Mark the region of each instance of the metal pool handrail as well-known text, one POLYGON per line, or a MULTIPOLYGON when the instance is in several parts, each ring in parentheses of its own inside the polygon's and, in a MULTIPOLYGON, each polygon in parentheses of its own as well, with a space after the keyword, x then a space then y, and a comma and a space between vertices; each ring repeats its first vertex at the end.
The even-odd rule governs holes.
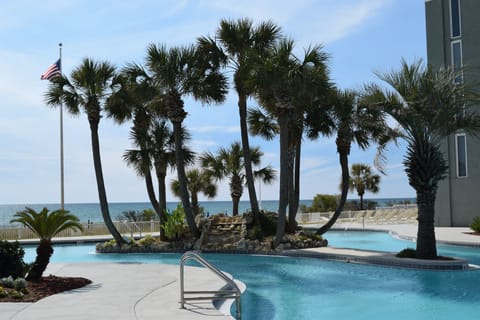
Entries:
POLYGON ((232 278, 228 277, 227 275, 210 263, 197 252, 195 251, 188 251, 182 255, 180 266, 180 282, 181 308, 184 309, 185 302, 191 300, 222 300, 235 299, 236 307, 236 319, 241 320, 241 305, 240 300, 242 292, 232 278), (230 289, 211 291, 185 291, 184 284, 184 269, 185 263, 190 260, 195 260, 203 266, 211 271, 221 279, 225 281, 231 288, 230 289), (185 297, 186 294, 198 295, 199 294, 210 294, 210 296, 205 296, 185 297))

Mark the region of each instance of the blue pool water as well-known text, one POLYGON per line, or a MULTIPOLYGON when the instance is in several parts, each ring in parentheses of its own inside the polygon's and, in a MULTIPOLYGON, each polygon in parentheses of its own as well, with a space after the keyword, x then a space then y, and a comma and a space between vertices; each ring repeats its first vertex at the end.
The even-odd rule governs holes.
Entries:
MULTIPOLYGON (((205 254, 206 258, 223 270, 232 274, 247 285, 247 291, 242 297, 243 319, 370 319, 477 319, 480 299, 480 271, 422 271, 343 263, 317 259, 211 254, 205 254)), ((81 245, 79 246, 56 246, 51 262, 133 262, 178 264, 180 254, 94 254, 94 245, 81 245)), ((331 232, 326 235, 332 246, 391 251, 397 251, 409 246, 414 247, 413 243, 394 239, 385 233, 331 232)), ((471 260, 480 261, 480 249, 471 248, 440 246, 439 253, 465 257, 471 260)), ((25 260, 34 260, 34 248, 27 248, 25 260)))

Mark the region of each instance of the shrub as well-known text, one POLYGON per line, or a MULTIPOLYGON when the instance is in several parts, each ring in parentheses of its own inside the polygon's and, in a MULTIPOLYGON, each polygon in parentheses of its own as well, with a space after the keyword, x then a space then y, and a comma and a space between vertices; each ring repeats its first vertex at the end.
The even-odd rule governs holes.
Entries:
POLYGON ((25 265, 23 259, 25 252, 18 242, 0 241, 0 256, 2 257, 0 260, 0 278, 5 277, 10 275, 14 277, 20 277, 24 275, 23 272, 25 265))
POLYGON ((0 287, 0 298, 3 298, 8 296, 8 291, 6 290, 1 286, 0 287))
POLYGON ((473 221, 470 226, 470 228, 475 232, 479 232, 480 234, 480 217, 475 217, 473 221))
POLYGON ((147 234, 144 238, 138 241, 139 245, 146 246, 144 247, 149 247, 156 242, 156 239, 149 234, 147 234))
POLYGON ((1 279, 0 278, 0 283, 3 287, 8 288, 14 288, 14 280, 12 276, 7 276, 9 277, 5 277, 1 279))
POLYGON ((411 248, 407 248, 399 252, 396 256, 399 258, 416 258, 416 250, 411 248))
POLYGON ((161 226, 165 233, 166 238, 171 240, 175 240, 179 238, 182 233, 184 228, 184 224, 185 216, 184 210, 180 203, 178 204, 175 210, 173 210, 170 214, 167 210, 166 215, 166 221, 161 226))
POLYGON ((14 288, 19 291, 20 291, 27 288, 27 281, 23 278, 18 278, 14 280, 14 288))
POLYGON ((9 294, 15 299, 23 299, 24 295, 21 291, 14 290, 9 294))
POLYGON ((315 195, 313 199, 311 208, 308 210, 311 212, 323 212, 334 211, 336 208, 339 197, 338 195, 318 194, 316 195, 315 195))

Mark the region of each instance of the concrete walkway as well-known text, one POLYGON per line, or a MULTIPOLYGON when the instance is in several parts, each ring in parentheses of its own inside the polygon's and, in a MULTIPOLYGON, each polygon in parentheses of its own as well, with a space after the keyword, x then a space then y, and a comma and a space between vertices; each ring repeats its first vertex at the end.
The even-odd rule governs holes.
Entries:
MULTIPOLYGON (((172 265, 146 264, 86 263, 82 264, 50 264, 44 275, 53 274, 59 276, 79 276, 91 279, 93 283, 83 288, 51 296, 34 303, 0 303, 0 320, 85 319, 113 319, 117 320, 130 319, 139 320, 156 319, 233 319, 214 308, 212 304, 203 302, 188 305, 186 309, 180 309, 179 300, 180 296, 179 267, 172 265)), ((334 259, 342 256, 354 262, 367 263, 377 260, 392 259, 391 254, 386 253, 326 247, 292 251, 292 255, 320 257, 334 259)), ((225 284, 209 271, 203 268, 186 267, 186 278, 187 290, 217 290, 225 284)), ((471 230, 467 228, 436 228, 437 239, 441 242, 480 246, 480 237, 468 234, 471 230)), ((399 236, 412 239, 416 237, 417 225, 368 225, 367 230, 391 231, 399 236)), ((348 224, 348 230, 363 230, 363 225, 348 224)), ((76 238, 74 242, 82 242, 88 239, 76 238)), ((346 226, 336 225, 338 229, 344 230, 346 226)), ((304 227, 318 227, 313 224, 304 227)))
MULTIPOLYGON (((35 303, 0 303, 0 319, 23 320, 80 319, 113 319, 117 320, 130 319, 146 320, 171 319, 233 319, 229 316, 223 315, 209 302, 200 302, 186 305, 186 309, 180 309, 180 296, 179 267, 174 265, 144 264, 116 264, 87 263, 83 264, 50 264, 44 275, 52 274, 59 276, 85 277, 92 280, 92 284, 79 289, 50 296, 35 303)), ((185 274, 186 290, 217 290, 225 284, 205 268, 193 267, 186 267, 185 274)))

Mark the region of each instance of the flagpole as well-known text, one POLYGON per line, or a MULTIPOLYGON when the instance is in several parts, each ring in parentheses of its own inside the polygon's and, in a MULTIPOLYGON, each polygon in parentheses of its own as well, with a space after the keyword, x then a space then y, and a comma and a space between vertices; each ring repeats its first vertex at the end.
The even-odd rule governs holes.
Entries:
MULTIPOLYGON (((61 199, 61 210, 64 210, 64 160, 63 139, 63 104, 61 101, 60 106, 60 164, 60 171, 61 199)), ((60 70, 61 75, 62 73, 62 43, 59 43, 59 50, 60 70)))

